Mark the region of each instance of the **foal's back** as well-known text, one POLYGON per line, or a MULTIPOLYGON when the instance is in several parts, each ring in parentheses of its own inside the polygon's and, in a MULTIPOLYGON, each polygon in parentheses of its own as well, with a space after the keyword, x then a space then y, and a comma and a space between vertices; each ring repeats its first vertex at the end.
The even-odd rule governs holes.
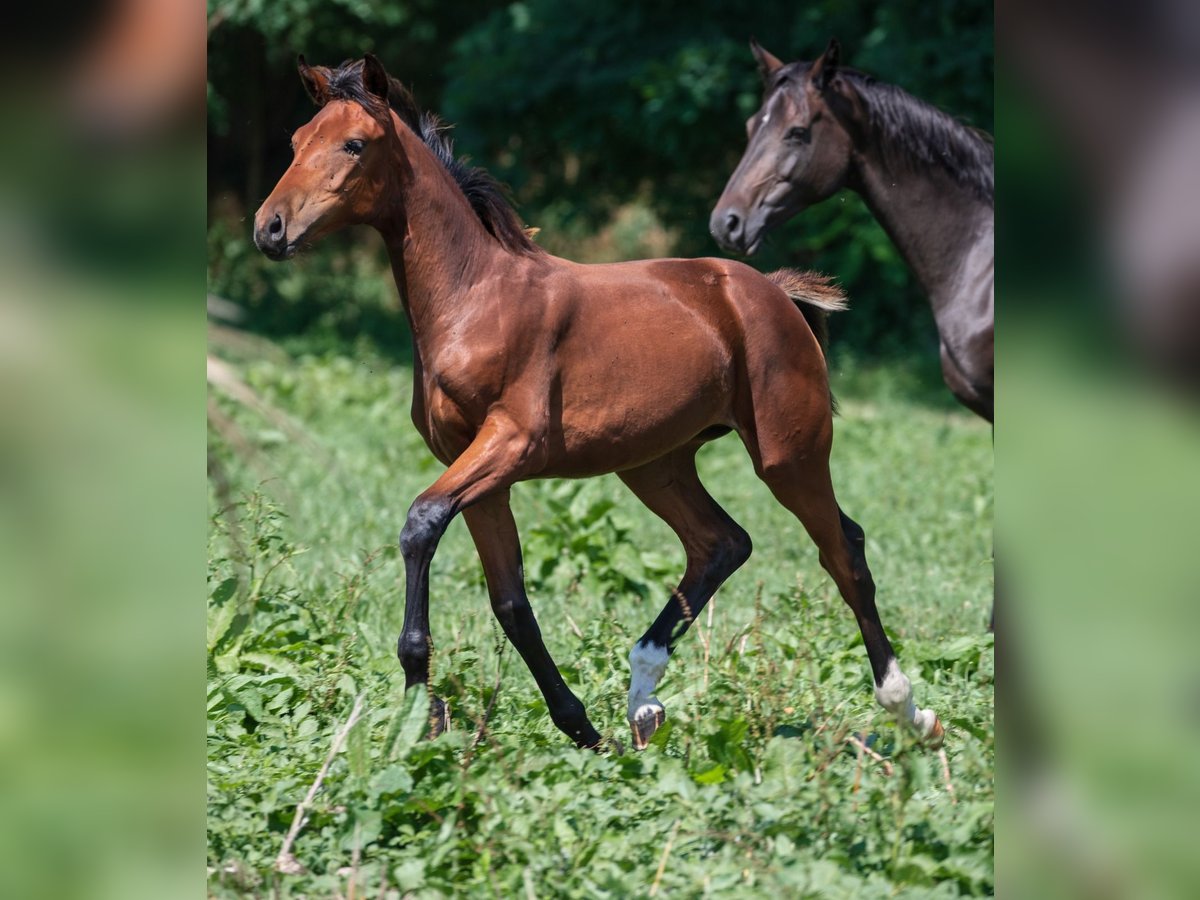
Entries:
POLYGON ((671 259, 584 266, 558 261, 540 280, 544 290, 529 313, 540 321, 544 338, 534 355, 546 357, 527 367, 527 386, 533 393, 540 382, 546 394, 550 452, 543 474, 576 476, 625 469, 657 458, 701 436, 726 428, 741 430, 750 419, 751 388, 774 372, 802 375, 802 382, 792 381, 790 389, 810 389, 817 399, 827 395, 823 357, 806 321, 785 292, 746 264, 721 259, 671 259))

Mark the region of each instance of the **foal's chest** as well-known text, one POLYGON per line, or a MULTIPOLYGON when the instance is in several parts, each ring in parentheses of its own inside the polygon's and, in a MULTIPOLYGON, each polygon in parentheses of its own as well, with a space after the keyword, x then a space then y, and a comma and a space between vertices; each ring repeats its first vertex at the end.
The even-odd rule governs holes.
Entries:
POLYGON ((467 364, 435 365, 426 366, 421 382, 416 388, 420 396, 414 396, 414 421, 430 449, 443 462, 449 464, 467 448, 481 427, 489 409, 495 401, 495 389, 484 374, 476 371, 477 367, 467 364))

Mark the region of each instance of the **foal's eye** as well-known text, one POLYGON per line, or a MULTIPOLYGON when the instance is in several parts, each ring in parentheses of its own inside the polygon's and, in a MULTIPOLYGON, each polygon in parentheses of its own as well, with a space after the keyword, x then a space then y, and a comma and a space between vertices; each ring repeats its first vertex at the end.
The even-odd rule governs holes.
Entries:
POLYGON ((345 143, 344 150, 352 156, 357 156, 361 154, 364 146, 364 141, 360 140, 350 140, 345 143))
POLYGON ((810 129, 805 126, 796 126, 789 129, 785 136, 786 141, 792 143, 807 143, 810 139, 810 129))

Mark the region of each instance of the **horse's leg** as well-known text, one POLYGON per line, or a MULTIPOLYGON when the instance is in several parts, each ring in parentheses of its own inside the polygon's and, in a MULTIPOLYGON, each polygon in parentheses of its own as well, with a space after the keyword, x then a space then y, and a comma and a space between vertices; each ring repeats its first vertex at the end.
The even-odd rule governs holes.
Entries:
POLYGON ((600 736, 587 717, 584 707, 565 683, 544 644, 524 587, 521 547, 506 491, 490 496, 464 511, 463 515, 474 541, 483 566, 493 610, 505 633, 527 664, 545 699, 553 722, 580 747, 597 747, 600 736))
POLYGON ((751 556, 750 536, 713 500, 700 482, 695 465, 696 447, 682 448, 658 460, 618 475, 641 501, 673 529, 684 545, 687 561, 683 579, 651 627, 635 645, 630 654, 631 674, 628 713, 635 749, 642 749, 665 719, 665 710, 653 693, 676 643, 722 583, 751 556))
MULTIPOLYGON (((431 561, 441 537, 455 514, 465 507, 507 487, 519 478, 522 464, 527 458, 528 443, 522 439, 521 432, 509 423, 497 420, 486 423, 470 446, 410 507, 399 541, 405 564, 406 586, 404 621, 397 645, 397 654, 405 674, 405 689, 428 683, 433 644, 430 633, 428 612, 429 596, 428 574, 431 561)), ((444 702, 430 694, 430 736, 440 734, 448 724, 444 702)))
MULTIPOLYGON (((818 547, 820 562, 836 583, 843 598, 856 617, 872 667, 877 701, 903 723, 910 726, 931 746, 940 745, 944 730, 932 710, 916 708, 910 682, 901 670, 880 620, 875 601, 875 586, 866 560, 864 531, 842 512, 836 501, 828 467, 830 432, 827 425, 815 430, 824 437, 802 447, 788 446, 791 442, 781 437, 763 442, 760 434, 758 446, 748 442, 758 472, 780 502, 797 516, 818 547)), ((806 429, 781 430, 776 435, 805 433, 806 429)))

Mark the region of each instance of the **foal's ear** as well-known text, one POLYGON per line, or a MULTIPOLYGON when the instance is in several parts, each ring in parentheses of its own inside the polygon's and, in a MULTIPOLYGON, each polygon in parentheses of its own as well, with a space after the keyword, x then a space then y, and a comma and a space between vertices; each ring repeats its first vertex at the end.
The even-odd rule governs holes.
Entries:
POLYGON ((300 54, 297 61, 299 74, 306 91, 317 106, 324 106, 328 99, 328 80, 329 70, 324 67, 312 67, 307 64, 304 55, 300 54))
POLYGON ((826 50, 813 64, 810 70, 810 81, 820 90, 824 90, 831 82, 837 73, 840 62, 840 45, 836 38, 831 38, 826 50))
POLYGON ((750 40, 750 49, 758 64, 760 74, 765 83, 779 69, 783 66, 783 62, 759 45, 753 36, 750 40))
POLYGON ((366 53, 363 60, 362 81, 366 91, 386 103, 388 96, 388 88, 389 78, 383 65, 372 53, 366 53))

